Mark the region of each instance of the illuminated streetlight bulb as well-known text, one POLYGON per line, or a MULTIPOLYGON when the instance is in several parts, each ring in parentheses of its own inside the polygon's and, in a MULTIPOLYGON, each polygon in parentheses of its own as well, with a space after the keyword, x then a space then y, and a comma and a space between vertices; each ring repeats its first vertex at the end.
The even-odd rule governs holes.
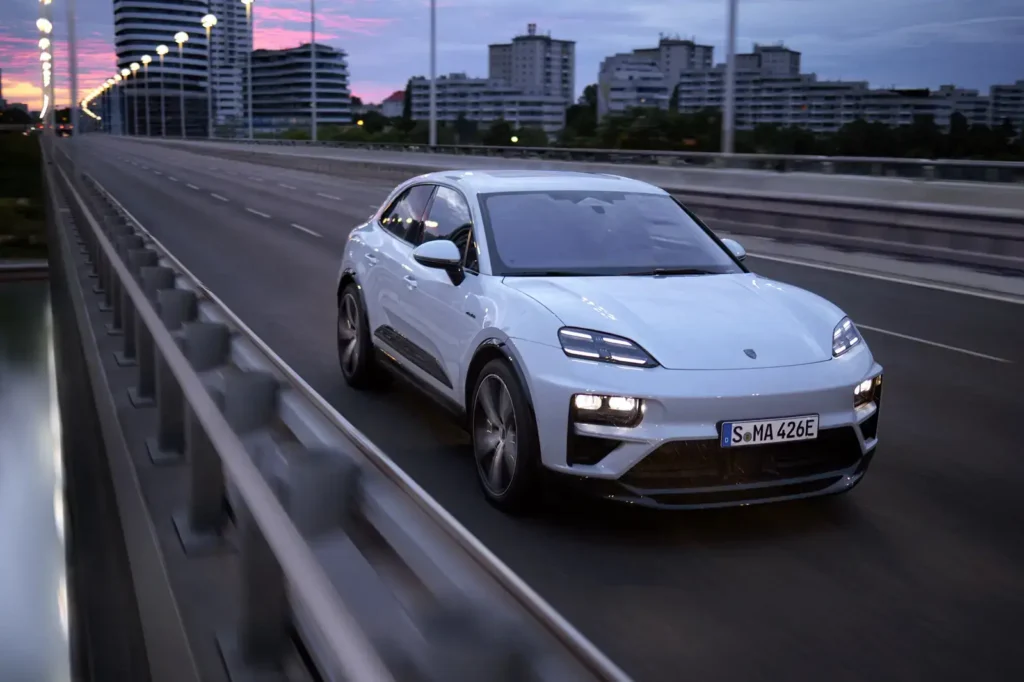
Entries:
POLYGON ((50 46, 51 43, 49 39, 45 37, 39 39, 38 45, 41 50, 47 50, 50 46))
POLYGON ((161 44, 156 47, 156 51, 158 55, 162 57, 169 52, 169 48, 165 45, 161 44))
POLYGON ((116 82, 114 78, 109 78, 106 82, 107 87, 109 87, 113 86, 116 82))
POLYGON ((147 65, 152 62, 152 58, 149 54, 142 56, 141 60, 143 64, 143 65, 147 65))
POLYGON ((114 78, 115 83, 120 83, 123 79, 121 75, 120 74, 116 74, 114 78))
POLYGON ((130 64, 130 71, 133 73, 137 72, 141 67, 139 63, 135 62, 134 62, 130 64))
POLYGON ((249 6, 253 4, 254 0, 241 0, 241 3, 244 5, 249 6))
POLYGON ((52 30, 53 26, 51 22, 44 18, 39 18, 36 23, 36 25, 39 31, 45 34, 49 34, 52 30))
POLYGON ((182 31, 175 34, 174 36, 174 40, 180 47, 184 43, 188 41, 189 37, 186 32, 182 31))
POLYGON ((45 62, 49 62, 52 58, 50 54, 46 52, 42 52, 40 55, 40 61, 45 62))
POLYGON ((131 73, 130 69, 126 68, 122 68, 124 69, 121 69, 120 74, 123 78, 125 78, 129 77, 131 73))
POLYGON ((201 18, 201 24, 204 28, 209 30, 214 27, 217 23, 217 18, 212 14, 208 14, 201 18))

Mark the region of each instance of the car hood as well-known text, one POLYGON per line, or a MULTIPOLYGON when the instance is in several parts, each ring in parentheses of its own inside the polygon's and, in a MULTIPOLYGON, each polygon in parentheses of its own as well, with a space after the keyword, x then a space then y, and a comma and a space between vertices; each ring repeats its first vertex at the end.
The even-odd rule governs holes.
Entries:
POLYGON ((827 361, 832 358, 831 333, 844 314, 834 305, 810 292, 748 273, 729 275, 645 277, 506 277, 503 283, 538 301, 566 325, 622 336, 642 345, 665 369, 738 369, 789 366, 827 361))

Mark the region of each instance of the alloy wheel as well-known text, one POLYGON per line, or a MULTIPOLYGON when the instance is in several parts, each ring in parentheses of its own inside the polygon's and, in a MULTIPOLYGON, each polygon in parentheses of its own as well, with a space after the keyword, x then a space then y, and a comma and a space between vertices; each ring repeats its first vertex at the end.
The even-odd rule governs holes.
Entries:
POLYGON ((474 448, 478 469, 483 483, 493 495, 499 496, 505 493, 511 485, 517 463, 518 447, 518 431, 515 412, 510 392, 504 381, 498 376, 491 374, 484 378, 479 387, 474 408, 474 448))
POLYGON ((344 294, 338 317, 338 338, 339 356, 343 372, 348 376, 352 376, 358 367, 359 355, 359 313, 357 303, 352 294, 344 294))

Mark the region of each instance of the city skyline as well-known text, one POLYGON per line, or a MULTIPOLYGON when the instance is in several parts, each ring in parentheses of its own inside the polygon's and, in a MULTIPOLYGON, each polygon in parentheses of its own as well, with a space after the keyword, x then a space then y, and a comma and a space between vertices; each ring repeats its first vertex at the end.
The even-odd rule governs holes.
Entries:
MULTIPOLYGON (((833 0, 827 5, 809 0, 740 0, 737 49, 745 52, 753 42, 771 43, 783 41, 802 52, 805 69, 823 78, 868 80, 874 87, 934 87, 949 83, 985 91, 989 85, 1020 80, 1024 54, 1024 15, 1017 0, 904 0, 897 6, 882 0, 833 0)), ((559 0, 557 16, 539 0, 438 0, 438 74, 461 71, 471 76, 487 75, 487 44, 502 42, 525 32, 527 23, 536 23, 540 33, 577 42, 576 94, 597 79, 598 64, 611 54, 656 44, 660 33, 681 35, 715 47, 716 61, 724 60, 725 0, 691 0, 684 10, 646 0, 598 10, 583 0, 559 0)), ((367 101, 379 101, 415 76, 426 75, 428 0, 333 0, 318 7, 317 39, 348 52, 353 94, 367 101)), ((34 22, 38 15, 38 0, 8 0, 0 10, 0 59, 6 100, 37 106, 40 99, 37 38, 34 22)), ((80 86, 84 92, 114 72, 112 1, 108 0, 77 0, 80 86)), ((256 0, 255 48, 293 47, 309 39, 308 0, 256 0)), ((66 31, 63 0, 53 0, 58 102, 67 104, 67 65, 62 59, 66 31)))

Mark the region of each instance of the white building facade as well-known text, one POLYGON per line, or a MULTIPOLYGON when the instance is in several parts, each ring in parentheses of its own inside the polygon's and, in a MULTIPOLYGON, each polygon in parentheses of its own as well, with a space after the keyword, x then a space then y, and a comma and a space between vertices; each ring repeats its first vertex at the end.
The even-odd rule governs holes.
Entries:
POLYGON ((215 121, 220 125, 245 123, 247 114, 243 97, 246 59, 253 47, 253 38, 247 23, 244 5, 237 0, 210 0, 210 10, 219 20, 213 30, 212 41, 213 82, 215 121))
MULTIPOLYGON (((258 132, 278 132, 296 127, 308 127, 311 123, 312 83, 310 43, 295 48, 276 50, 255 50, 252 55, 254 129, 258 132)), ((315 48, 317 69, 316 76, 317 119, 319 125, 345 125, 351 122, 352 114, 346 53, 342 50, 318 43, 315 48)), ((243 85, 243 97, 247 88, 243 85)))
MULTIPOLYGON (((463 73, 455 73, 437 78, 436 93, 437 121, 453 123, 461 116, 468 120, 486 126, 503 119, 516 127, 539 128, 552 135, 564 127, 567 103, 561 94, 529 93, 502 81, 483 78, 472 78, 463 73)), ((414 120, 429 120, 429 78, 416 77, 411 80, 411 111, 414 120)))
POLYGON ((597 111, 599 119, 609 114, 620 115, 632 108, 638 107, 667 109, 672 87, 656 59, 634 53, 615 54, 605 59, 600 65, 597 95, 597 111))
POLYGON ((527 33, 513 38, 510 43, 489 45, 489 79, 502 82, 524 91, 561 96, 568 106, 573 102, 575 87, 575 41, 553 39, 550 35, 538 34, 536 23, 527 25, 527 33))

